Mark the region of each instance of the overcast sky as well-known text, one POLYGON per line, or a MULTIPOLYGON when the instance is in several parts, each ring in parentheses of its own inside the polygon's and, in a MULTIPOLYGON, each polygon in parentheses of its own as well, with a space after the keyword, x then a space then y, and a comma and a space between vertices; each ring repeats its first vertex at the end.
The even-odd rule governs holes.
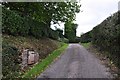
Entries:
MULTIPOLYGON (((80 36, 81 33, 85 33, 91 30, 92 30, 92 28, 99 24, 105 19, 114 13, 118 11, 118 3, 120 0, 81 0, 80 2, 82 6, 81 7, 80 9, 82 9, 80 10, 84 12, 81 12, 76 15, 76 23, 79 25, 77 31, 77 36, 80 36)), ((63 25, 64 26, 62 23, 60 28, 63 29, 63 25)))

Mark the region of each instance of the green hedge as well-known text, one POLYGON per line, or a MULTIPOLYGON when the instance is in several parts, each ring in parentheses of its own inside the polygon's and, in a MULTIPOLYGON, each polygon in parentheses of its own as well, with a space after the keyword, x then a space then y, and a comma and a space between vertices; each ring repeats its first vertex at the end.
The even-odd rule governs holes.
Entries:
POLYGON ((7 9, 3 8, 2 11, 2 32, 8 34, 16 36, 18 35, 21 36, 30 36, 28 35, 32 36, 31 35, 37 38, 45 37, 49 37, 53 39, 58 39, 58 33, 50 28, 50 27, 46 25, 49 25, 41 22, 38 22, 38 21, 31 19, 33 18, 27 17, 22 17, 18 14, 16 13, 18 12, 11 11, 7 9))
POLYGON ((2 11, 3 14, 2 15, 3 19, 2 17, 2 23, 3 23, 2 27, 3 25, 2 30, 3 33, 7 33, 13 35, 27 35, 29 31, 29 27, 27 26, 26 28, 26 20, 15 13, 9 10, 7 10, 3 8, 2 11))
POLYGON ((59 36, 58 32, 51 29, 49 29, 49 38, 56 39, 54 40, 58 39, 58 34, 59 36))
POLYGON ((92 41, 92 35, 91 31, 90 31, 86 33, 82 35, 81 34, 80 41, 82 43, 87 43, 92 41))
POLYGON ((92 41, 92 43, 98 47, 99 47, 99 50, 102 51, 106 51, 109 53, 107 54, 109 58, 113 61, 114 61, 114 62, 120 69, 120 62, 119 64, 120 58, 120 22, 119 20, 120 16, 120 12, 118 12, 114 14, 106 19, 100 24, 93 28, 93 30, 89 31, 89 32, 82 35, 81 38, 81 42, 88 42, 92 41))
POLYGON ((120 62, 119 64, 120 58, 120 43, 119 45, 120 41, 120 23, 118 21, 118 13, 113 14, 115 15, 109 17, 100 24, 94 28, 93 29, 91 32, 92 32, 92 40, 93 44, 97 45, 98 47, 99 45, 100 50, 104 51, 108 51, 109 53, 108 55, 111 60, 114 61, 115 64, 118 65, 119 69, 120 67, 120 62))
POLYGON ((6 78, 15 78, 19 77, 20 73, 19 74, 20 70, 20 66, 19 65, 20 61, 18 61, 19 57, 19 53, 17 48, 14 47, 7 44, 8 43, 3 43, 2 48, 2 69, 3 79, 6 78))
POLYGON ((29 35, 31 35, 37 38, 40 38, 44 36, 46 36, 48 35, 44 33, 46 33, 46 25, 37 21, 35 21, 31 19, 29 19, 29 24, 30 30, 29 35))

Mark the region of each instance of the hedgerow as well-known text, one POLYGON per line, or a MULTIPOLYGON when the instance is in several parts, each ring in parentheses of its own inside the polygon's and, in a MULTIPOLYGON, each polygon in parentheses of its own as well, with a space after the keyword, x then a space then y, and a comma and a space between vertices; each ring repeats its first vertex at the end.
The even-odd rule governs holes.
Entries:
POLYGON ((3 8, 2 11, 3 11, 2 18, 3 16, 2 21, 2 25, 3 23, 2 27, 2 31, 3 33, 7 33, 13 35, 27 35, 29 31, 29 27, 27 26, 25 26, 25 21, 26 23, 25 19, 16 14, 16 13, 9 10, 3 8))
POLYGON ((87 43, 92 41, 91 31, 90 31, 86 33, 82 35, 81 34, 80 41, 82 43, 87 43))
POLYGON ((40 22, 33 19, 29 17, 22 17, 18 14, 16 13, 18 12, 11 11, 7 9, 3 8, 2 13, 2 33, 4 33, 16 36, 18 35, 21 36, 33 36, 37 38, 46 37, 48 37, 54 39, 58 39, 58 33, 50 28, 47 24, 47 23, 40 22))
POLYGON ((20 73, 20 64, 19 66, 20 61, 18 60, 19 58, 19 53, 18 49, 14 47, 9 45, 6 43, 5 42, 2 46, 2 72, 3 78, 2 76, 3 79, 6 78, 4 79, 9 78, 18 78, 20 75, 19 71, 20 73))
POLYGON ((92 41, 93 44, 99 47, 100 51, 106 51, 110 54, 107 54, 110 59, 120 68, 120 62, 119 64, 120 58, 120 23, 118 19, 120 18, 120 16, 117 15, 120 15, 120 13, 118 12, 109 17, 100 24, 95 27, 94 27, 92 31, 90 31, 91 35, 90 35, 87 34, 89 33, 84 34, 81 38, 84 38, 82 42, 84 42, 89 41, 90 37, 91 36, 91 40, 90 41, 92 41))
MULTIPOLYGON (((37 21, 29 17, 22 17, 16 12, 3 8, 2 11, 2 32, 3 34, 7 34, 15 36, 32 36, 36 38, 41 38, 46 37, 54 39, 58 40, 56 39, 58 39, 58 35, 57 31, 52 30, 48 25, 47 27, 47 24, 40 22, 37 21)), ((19 52, 17 48, 4 42, 4 41, 3 39, 2 48, 2 69, 3 79, 10 78, 10 79, 19 77, 20 75, 20 69, 21 71, 19 64, 21 63, 18 60, 19 56, 19 52)))

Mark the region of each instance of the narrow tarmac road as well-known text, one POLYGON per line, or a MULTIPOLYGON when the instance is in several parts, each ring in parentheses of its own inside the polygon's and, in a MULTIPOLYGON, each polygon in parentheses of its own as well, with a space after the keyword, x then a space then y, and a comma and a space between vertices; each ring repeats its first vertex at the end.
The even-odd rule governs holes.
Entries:
POLYGON ((82 46, 78 44, 70 44, 69 46, 61 56, 60 58, 55 61, 42 73, 41 74, 38 78, 112 78, 112 76, 108 71, 107 73, 107 68, 103 65, 101 64, 99 59, 97 59, 94 55, 89 52, 82 46))

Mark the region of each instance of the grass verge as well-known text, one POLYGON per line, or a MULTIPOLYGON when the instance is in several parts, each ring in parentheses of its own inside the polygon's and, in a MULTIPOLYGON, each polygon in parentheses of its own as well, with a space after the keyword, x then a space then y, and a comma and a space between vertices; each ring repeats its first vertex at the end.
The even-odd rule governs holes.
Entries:
POLYGON ((79 43, 86 48, 89 48, 91 44, 90 42, 88 43, 79 43))
POLYGON ((57 58, 57 56, 58 56, 67 48, 68 44, 64 44, 63 46, 58 49, 54 51, 48 56, 44 59, 43 58, 42 62, 40 62, 33 67, 33 68, 26 72, 23 76, 23 78, 34 78, 38 76, 39 74, 40 76, 40 72, 41 73, 46 69, 48 65, 52 63, 55 58, 57 58))

